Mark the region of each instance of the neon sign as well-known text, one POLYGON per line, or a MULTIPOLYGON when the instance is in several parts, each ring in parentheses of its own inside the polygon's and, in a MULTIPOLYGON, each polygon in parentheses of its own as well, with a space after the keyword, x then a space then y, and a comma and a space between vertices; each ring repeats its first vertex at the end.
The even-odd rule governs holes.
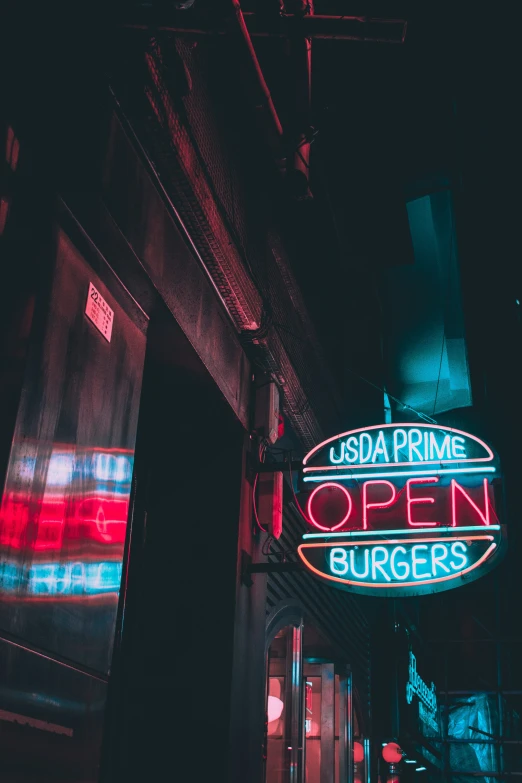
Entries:
POLYGON ((416 595, 453 588, 478 578, 497 563, 505 548, 505 530, 499 521, 496 507, 498 494, 492 481, 500 478, 500 464, 494 451, 478 437, 440 425, 394 424, 356 430, 331 438, 314 448, 303 460, 302 488, 305 498, 303 514, 314 532, 305 535, 297 551, 305 566, 315 575, 342 589, 374 595, 416 595))
POLYGON ((412 703, 414 694, 418 697, 419 709, 419 716, 423 722, 430 726, 435 732, 439 732, 438 717, 438 709, 436 691, 434 683, 429 686, 423 681, 417 671, 416 657, 410 649, 409 654, 409 667, 408 671, 409 675, 406 687, 406 700, 408 704, 412 703))
POLYGON ((312 449, 303 461, 305 474, 312 474, 321 471, 335 471, 344 470, 349 467, 356 471, 369 468, 398 467, 423 467, 427 465, 434 466, 494 462, 494 454, 490 447, 477 437, 461 431, 439 425, 384 424, 343 433, 327 440, 312 449))

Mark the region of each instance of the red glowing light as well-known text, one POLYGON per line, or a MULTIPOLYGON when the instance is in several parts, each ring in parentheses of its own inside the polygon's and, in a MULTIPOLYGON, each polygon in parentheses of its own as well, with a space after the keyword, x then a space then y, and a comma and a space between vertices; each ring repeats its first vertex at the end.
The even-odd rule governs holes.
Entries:
POLYGON ((372 481, 368 481, 363 484, 363 489, 362 493, 363 499, 363 529, 367 530, 367 510, 371 508, 383 509, 391 506, 396 501, 396 488, 390 481, 384 480, 376 480, 372 481), (367 487, 371 485, 378 485, 380 484, 389 486, 392 491, 392 495, 389 501, 376 503, 367 503, 367 487))
POLYGON ((474 502, 461 485, 456 482, 454 478, 451 481, 451 496, 452 518, 452 526, 457 527, 456 500, 456 490, 459 490, 471 506, 475 509, 485 526, 490 526, 489 508, 488 485, 487 479, 483 479, 484 495, 484 514, 474 502))
POLYGON ((355 741, 353 745, 353 755, 355 763, 361 763, 364 759, 364 749, 362 744, 356 741, 355 741))
POLYGON ((279 413, 278 420, 278 439, 280 439, 284 436, 285 432, 285 425, 283 416, 279 413))
POLYGON ((382 755, 384 759, 387 763, 394 764, 398 763, 402 760, 403 756, 401 749, 398 744, 394 742, 390 742, 385 745, 382 750, 382 755))
POLYGON ((352 509, 352 500, 350 494, 344 486, 334 482, 327 482, 315 488, 308 499, 308 515, 311 522, 314 526, 323 531, 332 532, 339 529, 346 523, 350 516, 352 509), (317 522, 312 513, 312 502, 319 492, 327 488, 336 488, 342 491, 348 502, 347 512, 342 520, 336 526, 329 528, 324 526, 317 522))
POLYGON ((406 483, 407 507, 408 524, 411 526, 420 526, 424 527, 435 526, 439 523, 434 521, 432 522, 415 522, 412 520, 411 505, 416 504, 433 504, 436 500, 432 497, 427 497, 411 498, 411 484, 419 483, 417 484, 436 483, 439 481, 439 477, 429 477, 427 478, 416 478, 408 479, 406 483))
POLYGON ((313 692, 312 685, 306 682, 305 691, 306 711, 313 715, 313 692))
POLYGON ((268 697, 267 710, 268 724, 279 719, 282 713, 284 706, 283 701, 277 697, 269 695, 268 697))

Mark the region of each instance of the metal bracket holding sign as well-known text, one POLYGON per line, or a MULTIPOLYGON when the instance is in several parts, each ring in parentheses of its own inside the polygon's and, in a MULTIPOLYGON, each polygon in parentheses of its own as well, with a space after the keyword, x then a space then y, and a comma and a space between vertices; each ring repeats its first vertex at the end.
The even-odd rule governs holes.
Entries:
POLYGON ((299 561, 288 561, 257 563, 253 563, 251 555, 244 550, 241 551, 241 583, 246 586, 250 587, 253 585, 252 574, 259 573, 273 574, 274 573, 293 573, 305 570, 303 564, 299 561))

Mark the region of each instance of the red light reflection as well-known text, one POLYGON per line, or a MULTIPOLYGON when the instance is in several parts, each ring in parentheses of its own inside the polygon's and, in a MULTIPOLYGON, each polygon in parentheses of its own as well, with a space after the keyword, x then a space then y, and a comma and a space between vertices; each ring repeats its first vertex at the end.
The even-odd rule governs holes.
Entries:
POLYGON ((55 445, 50 453, 40 457, 37 447, 24 442, 24 454, 12 455, 5 490, 0 508, 0 592, 7 596, 15 590, 19 597, 69 595, 77 598, 92 597, 98 593, 118 592, 128 515, 134 453, 128 450, 79 449, 73 446, 55 445))

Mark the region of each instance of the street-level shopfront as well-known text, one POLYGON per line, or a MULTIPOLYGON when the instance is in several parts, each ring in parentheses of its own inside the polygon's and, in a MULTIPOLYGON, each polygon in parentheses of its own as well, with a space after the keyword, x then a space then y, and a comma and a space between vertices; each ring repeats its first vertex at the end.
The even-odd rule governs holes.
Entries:
MULTIPOLYGON (((198 736, 205 745, 187 761, 197 763, 198 779, 329 783, 350 780, 353 741, 369 738, 369 630, 364 612, 353 597, 318 587, 311 575, 256 575, 251 586, 241 581, 241 551, 261 561, 266 538, 256 527, 252 509, 252 475, 245 456, 253 451, 252 371, 246 355, 214 289, 119 112, 108 97, 98 126, 102 160, 94 159, 91 184, 60 195, 41 192, 44 174, 35 185, 27 166, 39 165, 30 134, 3 127, 9 149, 18 144, 16 172, 25 176, 14 193, 2 240, 13 268, 13 295, 6 317, 15 333, 3 379, 6 398, 2 459, 6 470, 0 520, 0 657, 2 664, 0 703, 0 751, 5 774, 25 783, 45 780, 51 767, 58 778, 113 781, 160 774, 178 758, 184 766, 198 736)), ((285 502, 283 543, 295 553, 303 522, 285 502)))

